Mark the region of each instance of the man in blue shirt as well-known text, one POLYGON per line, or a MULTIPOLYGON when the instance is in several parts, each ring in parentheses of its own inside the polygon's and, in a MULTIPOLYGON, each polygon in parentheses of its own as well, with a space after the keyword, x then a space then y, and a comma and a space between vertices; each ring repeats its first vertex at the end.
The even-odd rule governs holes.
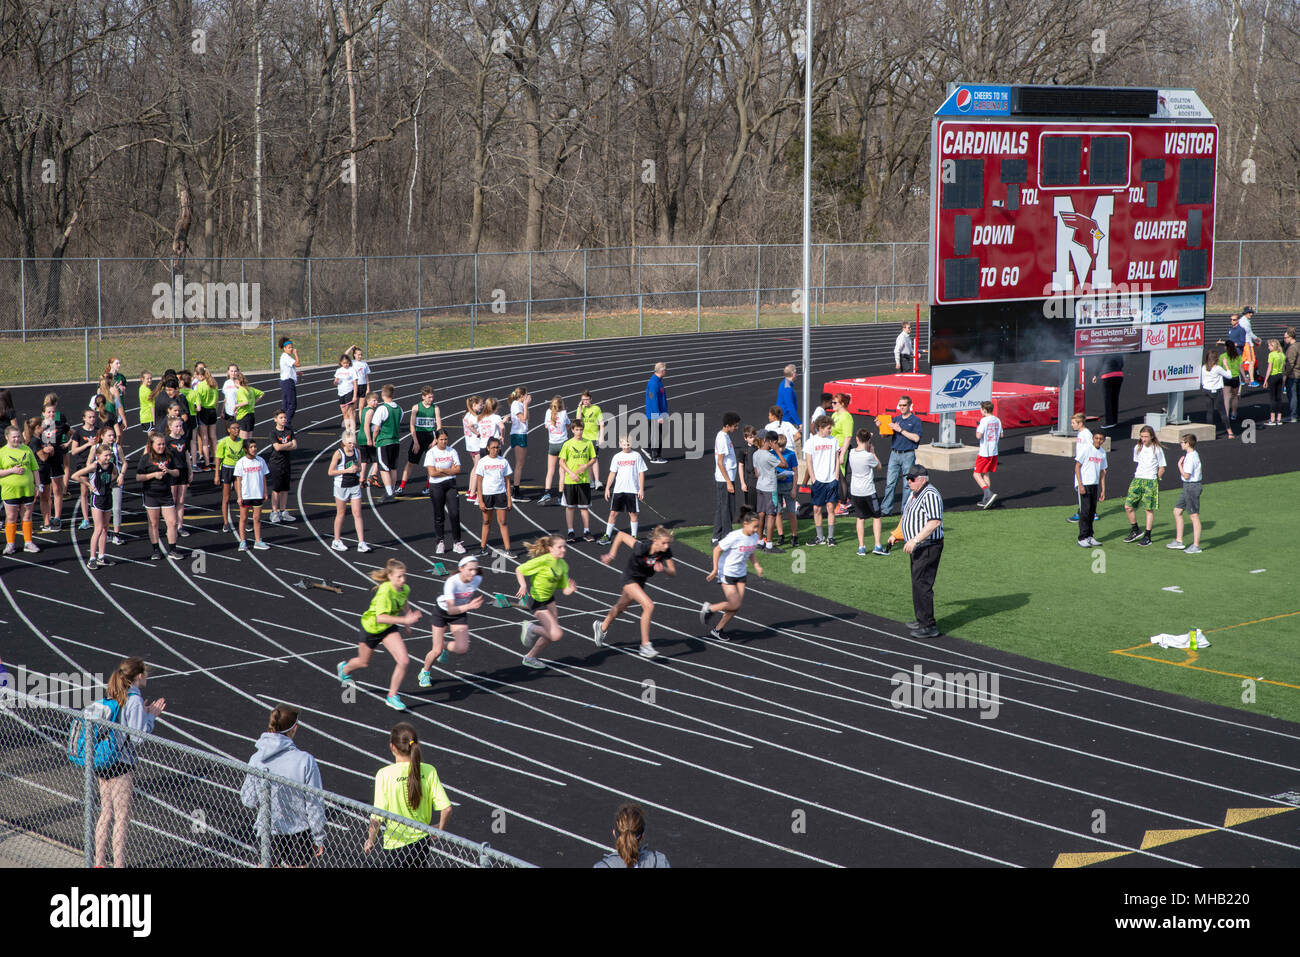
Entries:
MULTIPOLYGON (((893 434, 891 438, 891 449, 887 470, 886 485, 882 502, 882 515, 893 515, 892 508, 896 487, 901 476, 906 475, 915 462, 915 452, 920 442, 922 426, 921 420, 912 413, 912 401, 910 396, 904 395, 899 398, 897 407, 898 415, 891 418, 893 434)), ((910 486, 904 483, 899 513, 906 507, 911 491, 910 486)))
POLYGON ((652 464, 663 464, 667 461, 662 457, 662 433, 667 410, 666 391, 663 384, 663 377, 666 371, 666 364, 658 361, 646 386, 645 403, 645 412, 650 425, 650 460, 652 464))
POLYGON ((776 404, 781 408, 783 421, 790 423, 797 428, 801 428, 802 423, 798 410, 798 401, 794 386, 797 370, 793 363, 785 367, 783 381, 779 384, 776 404))

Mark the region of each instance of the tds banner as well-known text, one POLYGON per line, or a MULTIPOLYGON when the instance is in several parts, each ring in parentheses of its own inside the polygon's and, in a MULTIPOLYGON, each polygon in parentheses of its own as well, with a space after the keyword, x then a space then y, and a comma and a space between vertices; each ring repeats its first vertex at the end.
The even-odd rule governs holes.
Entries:
POLYGON ((931 381, 930 413, 956 412, 977 409, 982 401, 992 401, 994 362, 932 366, 931 381))

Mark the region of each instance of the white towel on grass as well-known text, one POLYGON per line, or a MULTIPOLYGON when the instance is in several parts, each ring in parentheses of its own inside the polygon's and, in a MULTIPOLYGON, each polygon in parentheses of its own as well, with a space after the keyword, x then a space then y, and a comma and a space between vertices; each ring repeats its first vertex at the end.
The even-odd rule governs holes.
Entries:
MULTIPOLYGON (((1150 638, 1150 643, 1157 644, 1165 648, 1173 648, 1188 649, 1190 645, 1188 631, 1178 634, 1158 634, 1150 638)), ((1197 628, 1197 650, 1209 647, 1210 643, 1201 630, 1197 628)))

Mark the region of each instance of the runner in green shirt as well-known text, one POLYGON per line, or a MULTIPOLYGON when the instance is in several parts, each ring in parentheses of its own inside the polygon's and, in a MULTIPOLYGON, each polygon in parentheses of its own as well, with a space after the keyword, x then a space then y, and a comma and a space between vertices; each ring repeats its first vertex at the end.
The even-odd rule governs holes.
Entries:
POLYGON ((5 506, 5 536, 6 542, 3 554, 12 556, 16 551, 16 537, 20 520, 24 541, 24 552, 37 553, 41 550, 33 541, 32 515, 36 492, 35 478, 39 468, 31 448, 21 443, 22 431, 15 426, 9 426, 5 431, 6 446, 0 447, 0 496, 5 506))
MULTIPOLYGON (((153 425, 155 416, 153 400, 153 378, 151 372, 145 371, 141 374, 138 391, 139 409, 139 420, 142 427, 153 425)), ((144 427, 146 433, 150 430, 144 427)))
POLYGON ((851 397, 844 393, 837 393, 832 397, 833 409, 831 416, 832 424, 832 437, 836 442, 838 450, 837 454, 840 489, 840 502, 836 509, 836 515, 845 515, 849 513, 851 501, 848 484, 848 456, 854 432, 854 418, 847 408, 851 397))
POLYGON ((393 709, 403 711, 407 709, 398 692, 410 659, 402 636, 409 638, 411 626, 420 620, 421 613, 418 609, 406 607, 410 589, 406 582, 406 565, 397 559, 389 559, 385 567, 372 570, 369 575, 377 583, 369 607, 361 616, 361 629, 357 655, 350 660, 338 662, 337 673, 340 681, 346 685, 353 684, 351 673, 366 668, 369 664, 375 648, 382 645, 394 659, 394 669, 386 702, 393 709))
POLYGON ((244 453, 245 438, 239 437, 239 427, 237 422, 231 422, 227 424, 228 436, 217 443, 216 451, 217 467, 214 471, 214 485, 222 485, 221 515, 223 524, 222 531, 227 534, 232 530, 229 520, 229 502, 234 481, 234 467, 244 453))
POLYGON ((205 365, 201 362, 196 362, 193 379, 195 395, 198 401, 197 420, 197 440, 195 444, 199 468, 215 467, 218 427, 218 403, 221 397, 221 390, 205 365))
POLYGON ((1276 426, 1283 424, 1283 412, 1287 409, 1284 394, 1285 377, 1284 373, 1285 355, 1281 342, 1277 339, 1269 339, 1267 345, 1269 350, 1265 367, 1265 372, 1262 387, 1270 393, 1270 418, 1267 425, 1276 426))
POLYGON ((567 564, 564 560, 567 544, 558 536, 544 536, 527 545, 530 559, 515 569, 519 588, 516 597, 523 598, 527 594, 527 608, 534 615, 535 621, 524 620, 521 630, 521 643, 528 650, 521 663, 530 668, 547 667, 539 658, 540 653, 563 636, 559 625, 554 602, 557 591, 566 596, 576 591, 577 585, 569 579, 567 564))
MULTIPOLYGON (((584 425, 583 437, 597 444, 603 444, 604 438, 604 422, 601 408, 593 403, 590 390, 584 390, 575 413, 578 419, 584 425)), ((599 490, 600 485, 598 480, 595 486, 599 490)))

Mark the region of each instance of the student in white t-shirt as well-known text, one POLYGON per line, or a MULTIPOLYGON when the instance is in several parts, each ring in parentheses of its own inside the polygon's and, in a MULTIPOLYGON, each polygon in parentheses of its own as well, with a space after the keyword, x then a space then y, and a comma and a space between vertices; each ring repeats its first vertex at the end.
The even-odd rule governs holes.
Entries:
POLYGON ((999 442, 1003 432, 1001 420, 993 414, 993 402, 985 400, 980 405, 983 415, 976 428, 976 437, 979 442, 979 447, 973 473, 974 480, 982 491, 980 507, 985 510, 992 505, 997 496, 992 490, 989 476, 997 471, 999 442))
POLYGON ((1123 504, 1132 529, 1123 541, 1127 543, 1136 542, 1142 547, 1150 546, 1155 513, 1158 509, 1158 482, 1163 476, 1166 465, 1165 455, 1151 426, 1143 425, 1140 431, 1139 443, 1134 447, 1133 458, 1136 471, 1123 504), (1145 533, 1140 531, 1136 521, 1136 510, 1140 506, 1146 511, 1145 533))
POLYGON ((279 361, 282 408, 286 415, 287 424, 291 425, 292 419, 297 407, 297 394, 296 387, 298 379, 298 371, 299 359, 297 351, 291 339, 285 337, 280 340, 281 351, 279 361))
MULTIPOLYGON (((1092 447, 1092 432, 1086 426, 1086 416, 1082 413, 1074 413, 1071 417, 1071 424, 1076 432, 1076 438, 1074 450, 1075 459, 1092 447)), ((1078 482, 1076 478, 1075 483, 1077 504, 1075 513, 1068 520, 1072 522, 1080 522, 1081 508, 1078 482)), ((1094 514, 1091 519, 1095 520, 1096 516, 1094 514)))
POLYGON ((604 494, 606 501, 611 503, 606 530, 598 544, 607 545, 612 544, 618 513, 625 512, 629 515, 631 537, 636 538, 638 531, 639 502, 645 500, 644 477, 647 468, 643 455, 632 450, 630 438, 624 434, 620 441, 620 451, 613 456, 610 463, 604 494))
POLYGON ((1079 494, 1079 515, 1077 543, 1081 547, 1101 546, 1101 542, 1094 537, 1093 518, 1106 495, 1106 474, 1108 466, 1108 457, 1104 448, 1105 438, 1103 432, 1091 433, 1091 443, 1086 446, 1076 446, 1074 470, 1076 484, 1079 494))
POLYGON ((461 539, 461 525, 456 477, 463 469, 458 453, 449 443, 449 435, 445 429, 438 428, 435 433, 434 441, 424 456, 423 464, 426 469, 430 500, 434 511, 434 532, 437 543, 435 549, 435 555, 444 554, 449 548, 458 555, 466 551, 461 539))
POLYGON ((874 453, 872 442, 872 433, 866 429, 859 429, 856 434, 856 447, 849 452, 848 463, 850 478, 850 495, 855 506, 857 539, 859 543, 857 555, 866 555, 865 538, 865 519, 871 518, 874 541, 873 555, 886 556, 890 553, 883 548, 881 541, 881 512, 875 486, 875 473, 881 470, 882 464, 874 453))
POLYGON ((270 547, 261 540, 261 512, 266 496, 266 480, 270 470, 267 464, 257 453, 257 442, 251 438, 245 441, 244 454, 233 468, 234 489, 240 508, 238 529, 239 551, 247 551, 246 532, 247 519, 251 510, 255 542, 253 548, 264 551, 270 547))
POLYGON ((527 448, 529 409, 532 397, 524 385, 520 385, 513 390, 510 397, 509 441, 514 453, 513 495, 516 502, 527 502, 531 500, 519 494, 527 448))
POLYGON ((482 525, 480 558, 489 556, 491 552, 488 543, 492 514, 495 510, 504 550, 508 553, 511 549, 507 521, 507 516, 512 504, 509 477, 512 472, 509 462, 501 455, 502 443, 499 437, 488 438, 485 454, 481 456, 471 475, 471 492, 478 501, 482 514, 482 525))
POLYGON ((443 592, 430 612, 432 627, 432 649, 425 658, 417 681, 421 688, 430 688, 432 684, 431 669, 435 663, 446 664, 450 654, 465 655, 469 649, 468 613, 481 607, 484 599, 477 591, 482 582, 477 558, 467 555, 459 560, 457 573, 449 576, 445 582, 443 592), (445 638, 449 629, 453 639, 448 643, 445 638))
POLYGON ((1178 467, 1183 483, 1174 511, 1176 530, 1176 538, 1166 548, 1184 550, 1188 554, 1197 554, 1201 552, 1199 541, 1201 530, 1199 507, 1203 478, 1201 458, 1196 450, 1197 440, 1195 434, 1185 433, 1179 438, 1183 453, 1178 462, 1178 467), (1185 548, 1183 544, 1184 516, 1185 510, 1190 516, 1193 529, 1193 544, 1185 548))
MULTIPOLYGON (((470 458, 470 471, 478 464, 482 447, 478 429, 478 420, 484 406, 484 399, 476 394, 466 399, 466 413, 462 420, 464 432, 465 451, 470 458)), ((472 481, 470 491, 466 498, 468 502, 475 503, 472 481)))
POLYGON ((712 536, 712 541, 715 545, 732 530, 736 486, 740 478, 737 471, 737 460, 732 435, 740 426, 740 417, 738 413, 728 412, 723 415, 722 427, 716 435, 713 448, 715 468, 715 512, 712 536))
POLYGON ((356 373, 350 356, 345 352, 340 357, 334 378, 344 429, 357 430, 357 409, 358 389, 356 373))
POLYGON ((558 500, 560 491, 558 458, 562 447, 568 438, 569 418, 563 397, 559 395, 554 395, 545 414, 544 423, 548 440, 547 469, 542 498, 538 501, 540 505, 546 505, 558 500), (556 481, 556 492, 553 497, 551 490, 553 477, 556 481))
POLYGON ((743 605, 747 577, 746 566, 751 563, 760 577, 763 573, 757 559, 761 515, 745 506, 740 513, 740 528, 731 532, 715 545, 713 551, 713 567, 705 580, 710 581, 718 580, 726 597, 726 601, 715 603, 704 602, 700 609, 700 622, 708 628, 710 618, 714 613, 722 612, 722 618, 709 632, 711 637, 721 640, 730 640, 723 630, 743 605))
POLYGON ((804 445, 805 474, 811 482, 811 498, 816 537, 810 544, 834 546, 835 505, 839 497, 839 468, 841 463, 840 446, 830 432, 833 424, 831 416, 827 415, 816 419, 813 424, 815 433, 804 445), (821 520, 822 510, 826 513, 827 533, 823 538, 821 520))
MULTIPOLYGON (((237 365, 231 364, 227 371, 227 378, 222 386, 223 412, 223 418, 227 421, 234 421, 237 402, 237 394, 239 387, 237 380, 240 370, 237 365)), ((159 423, 160 426, 165 423, 159 423)))
POLYGON ((357 386, 357 399, 359 400, 370 392, 369 383, 371 372, 369 365, 365 360, 363 351, 359 345, 353 345, 348 352, 352 362, 352 367, 356 376, 357 386))

